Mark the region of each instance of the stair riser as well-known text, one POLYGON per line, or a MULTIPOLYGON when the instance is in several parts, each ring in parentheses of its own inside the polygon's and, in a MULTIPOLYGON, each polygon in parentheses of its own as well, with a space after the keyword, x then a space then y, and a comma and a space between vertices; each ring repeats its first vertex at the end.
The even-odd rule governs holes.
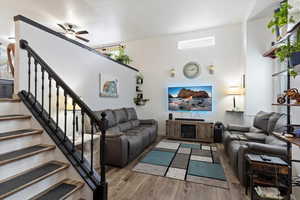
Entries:
POLYGON ((54 157, 53 152, 55 151, 48 151, 50 152, 45 152, 29 157, 22 159, 0 166, 0 181, 9 177, 13 176, 22 172, 43 164, 52 160, 54 160, 54 157))
POLYGON ((6 120, 4 121, 0 121, 0 133, 5 132, 21 129, 29 129, 31 126, 31 121, 29 120, 6 120))
POLYGON ((0 115, 16 114, 20 113, 20 104, 16 102, 12 103, 14 102, 0 102, 0 115))
POLYGON ((1 154, 13 151, 31 146, 35 145, 40 144, 41 138, 41 134, 38 134, 34 135, 27 136, 11 139, 0 141, 0 154, 1 154))
POLYGON ((29 199, 33 197, 42 191, 43 191, 61 181, 65 179, 66 177, 66 175, 65 170, 62 171, 57 173, 49 177, 30 186, 8 197, 3 200, 14 200, 29 199))

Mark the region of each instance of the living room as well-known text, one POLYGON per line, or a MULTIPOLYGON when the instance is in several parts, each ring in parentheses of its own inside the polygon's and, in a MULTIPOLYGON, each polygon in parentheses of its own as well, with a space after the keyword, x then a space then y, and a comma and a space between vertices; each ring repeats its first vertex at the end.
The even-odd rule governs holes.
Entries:
POLYGON ((213 199, 300 199, 300 119, 299 114, 300 96, 299 92, 300 54, 300 0, 276 1, 241 1, 233 0, 221 3, 217 1, 166 2, 128 1, 98 2, 94 0, 82 2, 39 2, 32 0, 28 3, 19 3, 14 0, 4 4, 8 10, 0 15, 6 22, 0 32, 1 49, 0 56, 0 157, 0 199, 144 199, 213 199))

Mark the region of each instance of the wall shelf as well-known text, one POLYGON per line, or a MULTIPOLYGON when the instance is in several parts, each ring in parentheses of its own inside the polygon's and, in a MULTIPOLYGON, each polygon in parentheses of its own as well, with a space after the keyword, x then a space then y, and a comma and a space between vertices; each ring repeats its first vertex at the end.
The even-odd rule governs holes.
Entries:
POLYGON ((273 59, 277 58, 276 57, 275 53, 278 48, 277 47, 273 47, 273 48, 269 50, 263 54, 263 57, 268 57, 273 59))
POLYGON ((277 73, 272 74, 272 77, 275 77, 282 74, 289 71, 287 70, 289 69, 286 69, 279 72, 275 72, 277 73))

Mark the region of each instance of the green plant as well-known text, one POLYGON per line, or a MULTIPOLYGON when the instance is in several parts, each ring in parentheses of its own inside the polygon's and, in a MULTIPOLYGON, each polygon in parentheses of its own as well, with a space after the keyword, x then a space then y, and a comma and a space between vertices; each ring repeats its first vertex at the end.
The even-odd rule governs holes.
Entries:
MULTIPOLYGON (((297 32, 296 38, 294 42, 289 46, 286 44, 279 46, 275 53, 276 57, 278 57, 281 63, 282 62, 287 58, 290 57, 292 53, 299 52, 300 52, 300 28, 297 32)), ((289 69, 289 74, 293 77, 295 78, 298 74, 294 69, 289 69)))
POLYGON ((280 7, 278 11, 274 12, 273 18, 270 20, 267 26, 268 28, 272 30, 272 33, 274 33, 276 29, 276 27, 280 28, 285 26, 286 25, 290 23, 295 23, 293 16, 288 17, 288 10, 293 8, 292 7, 292 6, 287 3, 289 2, 285 1, 280 4, 280 7))
POLYGON ((293 53, 295 52, 299 52, 300 50, 300 28, 297 32, 296 38, 294 42, 295 43, 290 44, 290 46, 289 46, 286 44, 282 45, 276 49, 275 55, 279 58, 280 62, 282 62, 293 53))
POLYGON ((117 55, 112 55, 111 57, 117 61, 125 64, 130 64, 131 61, 132 63, 132 61, 129 56, 125 54, 125 47, 121 46, 123 47, 119 47, 119 51, 117 55))

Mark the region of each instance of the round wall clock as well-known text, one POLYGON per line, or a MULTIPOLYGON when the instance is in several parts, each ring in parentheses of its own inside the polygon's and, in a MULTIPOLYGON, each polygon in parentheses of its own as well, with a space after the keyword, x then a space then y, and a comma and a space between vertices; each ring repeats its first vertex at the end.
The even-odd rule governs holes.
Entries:
POLYGON ((185 77, 190 79, 195 78, 200 74, 200 65, 198 63, 194 62, 190 62, 186 64, 183 68, 183 73, 185 77))

